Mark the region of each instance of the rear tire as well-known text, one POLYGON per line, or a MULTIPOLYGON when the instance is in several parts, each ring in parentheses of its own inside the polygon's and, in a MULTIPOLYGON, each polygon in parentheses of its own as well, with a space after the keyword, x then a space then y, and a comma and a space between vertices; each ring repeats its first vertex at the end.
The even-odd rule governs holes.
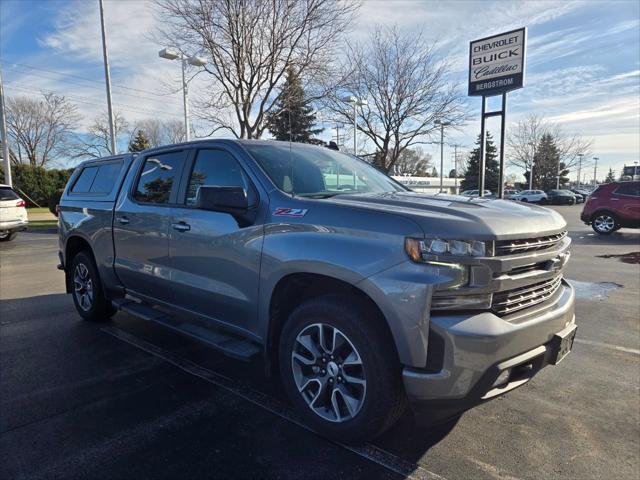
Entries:
POLYGON ((84 250, 76 254, 71 261, 71 269, 69 274, 71 275, 72 293, 73 300, 77 311, 84 320, 93 321, 105 321, 115 314, 115 310, 108 299, 105 297, 101 282, 95 262, 92 255, 88 251, 84 250))
POLYGON ((593 215, 591 222, 592 229, 597 233, 603 235, 608 235, 612 233, 618 229, 619 223, 617 217, 613 214, 609 212, 601 212, 593 215))
POLYGON ((522 198, 521 201, 525 203, 528 203, 528 199, 525 197, 526 198, 522 198))
POLYGON ((16 232, 8 232, 4 233, 0 233, 0 242, 7 242, 13 240, 16 236, 17 235, 16 232))
POLYGON ((358 442, 371 439, 379 435, 397 421, 404 411, 407 404, 401 377, 401 367, 390 336, 369 306, 358 298, 346 295, 331 294, 306 301, 293 311, 285 325, 280 338, 279 355, 279 366, 285 390, 296 408, 310 426, 319 433, 340 442, 358 442))

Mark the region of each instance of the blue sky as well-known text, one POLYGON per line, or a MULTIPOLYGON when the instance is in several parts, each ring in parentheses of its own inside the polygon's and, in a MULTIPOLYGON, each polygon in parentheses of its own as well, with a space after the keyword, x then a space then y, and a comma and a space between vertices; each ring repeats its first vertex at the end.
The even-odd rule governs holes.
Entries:
MULTIPOLYGON (((528 26, 527 86, 509 95, 509 125, 531 112, 561 125, 565 132, 581 134, 594 140, 593 155, 600 158, 599 177, 604 176, 609 165, 619 172, 622 164, 640 160, 640 3, 636 0, 606 1, 489 1, 477 2, 455 1, 386 1, 364 0, 358 18, 349 35, 351 39, 364 39, 373 24, 394 25, 405 31, 423 30, 427 38, 438 41, 439 53, 451 61, 454 68, 452 76, 466 90, 468 44, 471 40, 522 26, 528 26)), ((87 126, 105 108, 103 74, 97 0, 0 0, 0 58, 7 96, 35 95, 42 89, 66 95, 77 104, 87 126)), ((182 106, 178 88, 179 64, 157 58, 159 46, 150 37, 160 22, 153 14, 152 4, 143 0, 105 0, 115 108, 131 121, 152 116, 167 119, 182 119, 182 106)), ((450 132, 449 141, 472 146, 479 129, 480 99, 468 98, 470 109, 477 116, 458 132, 450 132)), ((197 82, 191 88, 195 97, 205 87, 197 82)), ((434 146, 426 146, 436 159, 440 157, 434 146)), ((497 132, 497 123, 488 127, 497 132)))

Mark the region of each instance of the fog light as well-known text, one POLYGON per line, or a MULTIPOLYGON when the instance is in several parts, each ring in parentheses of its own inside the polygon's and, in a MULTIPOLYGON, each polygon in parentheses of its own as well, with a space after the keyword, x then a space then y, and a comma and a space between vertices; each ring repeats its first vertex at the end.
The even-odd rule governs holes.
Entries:
POLYGON ((493 387, 498 387, 508 383, 509 378, 511 373, 511 368, 504 370, 499 374, 497 378, 494 382, 492 386, 493 387))

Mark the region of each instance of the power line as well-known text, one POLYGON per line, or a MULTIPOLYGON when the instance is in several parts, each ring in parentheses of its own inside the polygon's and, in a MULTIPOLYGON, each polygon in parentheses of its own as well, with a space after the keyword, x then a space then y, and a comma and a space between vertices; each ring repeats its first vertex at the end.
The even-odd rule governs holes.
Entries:
MULTIPOLYGON (((137 113, 141 113, 149 115, 164 115, 178 118, 182 118, 182 115, 174 114, 164 111, 143 109, 130 106, 130 105, 118 103, 113 103, 121 110, 137 113)), ((94 100, 83 97, 69 95, 65 95, 65 97, 76 102, 100 107, 104 107, 104 104, 96 103, 94 100)), ((12 89, 29 93, 34 93, 38 94, 42 93, 42 90, 36 90, 37 87, 32 85, 22 86, 11 84, 12 89)))
MULTIPOLYGON (((101 81, 68 73, 34 66, 22 63, 10 62, 9 65, 22 66, 34 70, 56 74, 68 77, 76 78, 82 80, 103 85, 103 82, 101 81)), ((114 84, 112 86, 140 93, 148 93, 158 97, 163 97, 167 95, 163 93, 158 93, 147 90, 139 89, 122 85, 114 84)))
MULTIPOLYGON (((158 95, 152 92, 146 92, 154 95, 155 98, 147 96, 143 96, 138 93, 133 93, 117 92, 118 95, 122 95, 139 99, 145 99, 153 101, 157 101, 159 97, 164 96, 166 99, 166 95, 158 95)), ((102 86, 97 82, 92 82, 96 85, 90 84, 90 85, 76 81, 64 78, 65 83, 68 83, 81 86, 87 88, 97 89, 101 89, 102 86)), ((50 71, 42 71, 41 74, 47 75, 51 75, 50 71)), ((62 76, 66 74, 58 73, 53 74, 62 76)), ((123 88, 129 89, 128 87, 118 87, 123 88)), ((82 81, 88 81, 87 79, 82 81)), ((146 91, 140 90, 142 92, 146 91)))

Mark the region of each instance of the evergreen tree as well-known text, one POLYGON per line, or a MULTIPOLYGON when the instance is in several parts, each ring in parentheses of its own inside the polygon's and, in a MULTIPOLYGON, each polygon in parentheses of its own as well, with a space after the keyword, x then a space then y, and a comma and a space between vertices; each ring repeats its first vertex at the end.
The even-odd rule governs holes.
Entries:
MULTIPOLYGON (((533 188, 545 190, 555 189, 558 185, 562 186, 568 183, 569 179, 567 176, 569 172, 564 163, 560 161, 560 155, 554 137, 549 134, 544 134, 541 138, 536 150, 534 157, 533 176, 533 188), (558 183, 558 174, 561 180, 558 183)), ((528 178, 529 172, 525 172, 525 176, 528 183, 528 178)))
MULTIPOLYGON (((500 174, 499 163, 497 160, 497 149, 493 141, 491 134, 487 131, 485 146, 485 190, 495 191, 498 189, 500 174)), ((479 135, 476 143, 476 147, 470 153, 467 167, 464 173, 464 177, 461 182, 461 190, 471 190, 478 189, 480 157, 480 144, 481 140, 479 135)))
POLYGON ((610 167, 607 175, 604 181, 604 183, 611 183, 616 181, 615 176, 615 174, 611 167, 610 167))
POLYGON ((298 76, 292 66, 288 68, 285 81, 281 88, 280 97, 277 101, 273 111, 267 115, 267 126, 270 132, 276 140, 318 144, 324 143, 320 140, 313 137, 322 131, 322 128, 314 128, 316 121, 316 116, 305 93, 298 76))
POLYGON ((130 142, 128 148, 130 152, 139 152, 144 150, 150 147, 150 142, 148 138, 142 129, 139 129, 136 134, 134 138, 130 142))

